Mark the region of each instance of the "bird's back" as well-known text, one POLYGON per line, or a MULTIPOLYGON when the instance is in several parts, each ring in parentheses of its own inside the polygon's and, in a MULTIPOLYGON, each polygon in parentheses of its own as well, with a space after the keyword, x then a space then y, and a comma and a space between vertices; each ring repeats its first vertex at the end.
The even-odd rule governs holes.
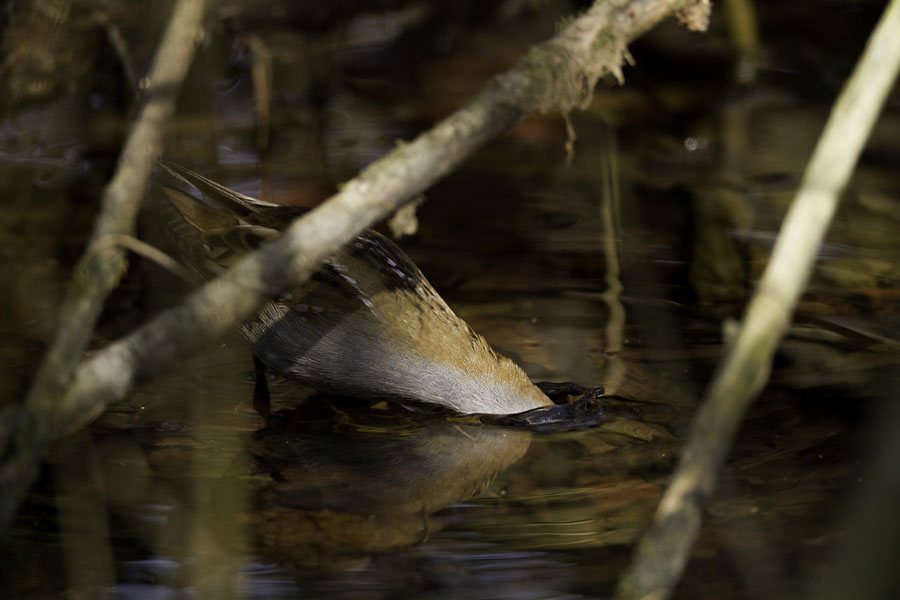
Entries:
MULTIPOLYGON (((255 355, 272 370, 328 393, 366 398, 404 399, 440 404, 464 413, 514 413, 550 404, 549 400, 512 361, 496 354, 486 341, 455 315, 414 264, 394 243, 374 231, 366 231, 326 261, 310 280, 266 304, 257 319, 242 326, 255 355)), ((206 195, 203 201, 176 189, 164 189, 171 202, 164 209, 167 226, 188 266, 206 279, 231 266, 242 255, 275 236, 304 209, 264 203, 240 195, 181 167, 165 163, 168 170, 206 195)))

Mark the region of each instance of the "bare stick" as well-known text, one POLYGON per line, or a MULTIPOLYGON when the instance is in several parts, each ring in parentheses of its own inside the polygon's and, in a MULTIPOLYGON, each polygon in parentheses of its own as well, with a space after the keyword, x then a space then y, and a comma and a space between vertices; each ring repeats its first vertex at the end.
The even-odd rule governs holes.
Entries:
POLYGON ((893 0, 872 35, 860 61, 834 107, 809 164, 800 189, 786 216, 770 261, 749 305, 738 337, 707 392, 675 475, 658 508, 653 525, 638 544, 634 563, 620 581, 615 597, 623 600, 668 598, 681 575, 701 523, 703 508, 712 492, 718 471, 723 463, 745 411, 766 382, 773 354, 787 327, 794 306, 810 275, 818 248, 859 155, 900 67, 900 0, 893 0))
POLYGON ((189 284, 197 284, 197 277, 175 260, 157 248, 146 243, 134 237, 123 234, 110 234, 96 240, 88 248, 88 252, 102 252, 112 247, 119 246, 141 256, 146 259, 151 261, 189 284))
MULTIPOLYGON (((200 31, 200 23, 204 8, 204 0, 182 0, 175 8, 151 70, 147 100, 122 152, 116 172, 103 194, 101 211, 89 242, 89 247, 111 234, 133 235, 136 219, 148 178, 161 151, 162 133, 173 112, 178 90, 189 68, 200 31)), ((50 412, 68 388, 79 360, 86 347, 107 295, 117 284, 126 267, 124 252, 121 247, 109 246, 100 252, 86 252, 76 267, 60 311, 60 329, 38 372, 35 383, 26 399, 26 406, 31 413, 43 416, 50 412)))
MULTIPOLYGON (((108 294, 115 287, 126 268, 124 250, 117 246, 108 246, 100 252, 87 251, 76 266, 60 311, 59 330, 37 373, 35 381, 25 401, 24 410, 13 418, 8 412, 4 416, 6 428, 11 430, 3 452, 4 463, 0 468, 0 495, 4 504, 19 498, 36 474, 37 455, 40 445, 57 432, 59 422, 70 417, 65 411, 62 401, 70 387, 80 360, 108 294)), ((111 235, 133 235, 137 215, 149 175, 160 153, 162 134, 173 113, 178 89, 188 70, 199 35, 205 0, 181 0, 173 12, 151 70, 147 100, 122 152, 115 176, 104 191, 101 211, 90 240, 90 245, 111 235)), ((5 509, 0 519, 1 526, 11 511, 5 509)))

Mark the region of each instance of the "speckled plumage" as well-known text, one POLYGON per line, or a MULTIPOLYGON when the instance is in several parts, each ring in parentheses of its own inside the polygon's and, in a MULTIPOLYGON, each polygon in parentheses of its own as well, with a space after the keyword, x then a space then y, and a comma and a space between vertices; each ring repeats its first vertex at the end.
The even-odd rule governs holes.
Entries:
MULTIPOLYGON (((364 232, 325 262, 309 281, 265 305, 258 318, 241 327, 256 356, 272 370, 328 393, 367 398, 393 398, 440 404, 464 413, 514 413, 550 404, 550 400, 530 382, 522 370, 510 360, 497 354, 487 342, 454 314, 413 263, 393 242, 373 231, 364 232)), ((205 279, 231 266, 239 256, 274 236, 305 209, 262 202, 236 193, 194 173, 170 163, 162 163, 167 170, 205 195, 204 201, 172 188, 164 188, 170 202, 163 205, 168 227, 187 265, 205 279)))

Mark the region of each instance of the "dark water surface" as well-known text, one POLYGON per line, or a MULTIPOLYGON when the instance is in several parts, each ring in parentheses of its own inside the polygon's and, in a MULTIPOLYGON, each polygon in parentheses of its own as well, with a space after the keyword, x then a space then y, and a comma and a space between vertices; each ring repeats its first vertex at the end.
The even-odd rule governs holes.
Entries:
MULTIPOLYGON (((589 430, 547 435, 481 425, 424 407, 320 397, 290 380, 270 380, 276 417, 267 425, 254 411, 251 354, 237 335, 210 341, 207 352, 156 376, 84 431, 55 443, 1 550, 0 575, 4 597, 503 598, 602 598, 610 595, 673 470, 697 403, 723 351, 728 321, 740 316, 832 102, 880 11, 881 2, 757 3, 761 46, 742 56, 730 39, 720 5, 709 34, 689 34, 670 22, 631 48, 637 65, 625 69, 626 85, 602 84, 589 109, 572 115, 576 155, 566 164, 566 125, 557 114, 528 119, 426 193, 417 233, 398 242, 460 316, 536 380, 574 381, 622 396, 607 403, 605 422, 589 430)), ((241 191, 283 203, 314 205, 367 164, 455 109, 575 8, 564 2, 457 2, 340 3, 336 9, 229 3, 219 9, 170 129, 165 157, 241 191), (254 110, 253 64, 266 54, 273 60, 269 118, 254 110)), ((765 389, 739 432, 677 598, 771 598, 815 594, 846 535, 845 508, 863 481, 864 459, 887 430, 873 435, 872 421, 896 395, 900 266, 897 94, 883 114, 821 253, 812 281, 765 389)), ((82 77, 61 62, 70 79, 20 87, 0 130, 0 272, 8 285, 0 298, 0 405, 20 400, 58 323, 54 317, 69 271, 81 252, 131 113, 127 79, 101 27, 81 24, 69 53, 93 67, 82 77)), ((184 296, 189 287, 158 267, 134 256, 128 274, 110 300, 91 347, 98 349, 184 296)), ((163 7, 126 4, 111 12, 137 72, 144 72, 164 17, 163 7)), ((139 237, 172 253, 152 189, 139 225, 139 237)))

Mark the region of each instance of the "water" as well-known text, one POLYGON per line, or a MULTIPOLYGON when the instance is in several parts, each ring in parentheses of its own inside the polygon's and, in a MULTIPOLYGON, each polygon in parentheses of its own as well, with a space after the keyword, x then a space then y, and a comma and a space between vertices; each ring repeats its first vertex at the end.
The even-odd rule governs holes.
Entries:
MULTIPOLYGON (((252 362, 238 335, 210 342, 206 352, 142 385, 84 432, 54 444, 2 550, 0 578, 9 598, 77 597, 602 598, 610 595, 673 470, 697 402, 723 351, 723 321, 736 316, 761 269, 816 135, 877 11, 876 3, 818 4, 815 32, 802 24, 812 8, 759 5, 764 55, 756 82, 735 86, 722 22, 704 36, 664 27, 632 49, 637 61, 622 88, 604 87, 587 111, 572 115, 578 137, 571 167, 565 163, 563 122, 555 115, 529 118, 426 193, 416 237, 399 242, 459 315, 535 379, 598 384, 628 399, 608 403, 606 422, 587 431, 542 436, 463 423, 410 405, 326 400, 287 380, 269 381, 278 421, 267 428, 252 408, 252 362), (622 294, 607 295, 613 263, 620 265, 622 294), (846 43, 834 44, 826 33, 838 29, 846 43)), ((844 508, 861 484, 873 417, 892 394, 897 343, 896 135, 896 102, 883 116, 821 254, 816 272, 764 390, 735 442, 677 597, 765 598, 804 595, 821 585, 831 554, 840 546, 844 508)), ((437 12, 410 8, 374 17, 327 17, 313 28, 307 15, 243 14, 227 44, 216 30, 199 59, 168 139, 166 156, 242 192, 302 205, 314 204, 367 163, 467 100, 489 73, 501 69, 531 42, 549 35, 562 2, 523 7, 515 18, 458 1, 437 12), (262 149, 256 130, 246 36, 260 35, 276 59, 270 146, 262 149)), ((0 130, 2 274, 12 284, 0 299, 0 404, 20 399, 56 326, 54 314, 70 269, 80 252, 127 120, 113 107, 129 104, 113 63, 89 87, 41 105, 26 103, 0 130)), ((182 297, 188 287, 154 265, 133 257, 129 273, 108 304, 92 347, 101 347, 182 297)), ((140 66, 153 47, 151 7, 131 7, 118 18, 140 66)), ((139 225, 141 238, 172 252, 151 199, 139 225)))

